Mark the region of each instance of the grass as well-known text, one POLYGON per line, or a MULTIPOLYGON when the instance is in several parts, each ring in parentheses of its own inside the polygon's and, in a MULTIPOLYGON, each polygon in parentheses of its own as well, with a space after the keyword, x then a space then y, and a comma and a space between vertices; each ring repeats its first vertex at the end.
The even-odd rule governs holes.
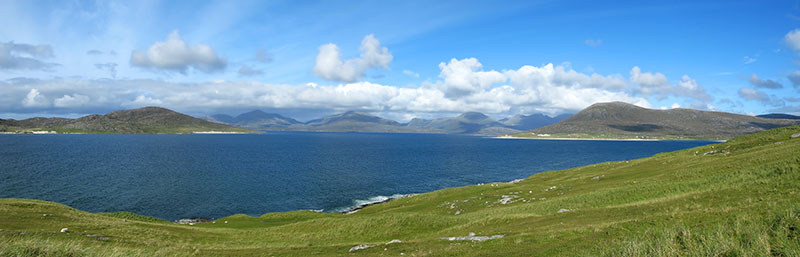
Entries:
POLYGON ((265 214, 259 217, 236 215, 197 225, 179 225, 131 213, 89 213, 51 202, 20 199, 0 199, 0 256, 267 256, 400 256, 538 256, 800 256, 800 137, 790 137, 800 132, 800 125, 766 131, 733 139, 724 143, 656 155, 652 157, 628 161, 601 163, 572 169, 539 173, 517 183, 497 183, 445 189, 368 207, 352 215, 303 211, 265 214), (441 240, 441 237, 467 236, 470 232, 480 236, 505 235, 501 238, 478 242, 441 240), (363 244, 376 246, 350 253, 350 247, 363 244), (384 244, 397 238, 402 243, 384 244), (65 226, 70 232, 58 233, 65 226))

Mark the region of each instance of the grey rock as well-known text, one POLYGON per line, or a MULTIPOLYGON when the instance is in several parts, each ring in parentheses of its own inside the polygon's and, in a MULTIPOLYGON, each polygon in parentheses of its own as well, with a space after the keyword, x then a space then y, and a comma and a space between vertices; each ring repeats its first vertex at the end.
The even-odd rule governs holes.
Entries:
POLYGON ((359 250, 367 249, 375 246, 376 245, 372 245, 362 244, 363 245, 358 245, 353 247, 349 249, 349 252, 353 252, 359 250))

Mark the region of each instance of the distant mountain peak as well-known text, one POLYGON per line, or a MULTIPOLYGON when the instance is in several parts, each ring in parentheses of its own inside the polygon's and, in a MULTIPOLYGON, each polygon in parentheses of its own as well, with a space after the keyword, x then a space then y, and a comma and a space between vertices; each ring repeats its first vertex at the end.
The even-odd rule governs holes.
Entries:
POLYGON ((256 114, 260 115, 263 114, 267 114, 267 113, 261 110, 254 110, 244 113, 240 114, 240 116, 243 115, 251 115, 256 114))
POLYGON ((458 117, 473 121, 488 119, 489 117, 486 115, 482 113, 478 112, 466 112, 462 114, 458 117))

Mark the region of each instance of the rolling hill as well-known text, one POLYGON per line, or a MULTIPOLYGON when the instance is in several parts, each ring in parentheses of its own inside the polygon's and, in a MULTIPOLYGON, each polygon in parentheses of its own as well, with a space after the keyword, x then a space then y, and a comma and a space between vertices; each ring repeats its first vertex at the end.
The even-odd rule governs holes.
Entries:
POLYGON ((57 118, 31 118, 23 120, 0 120, 0 131, 12 132, 39 131, 54 131, 60 133, 101 133, 124 134, 150 134, 159 133, 176 134, 211 131, 222 132, 250 133, 255 131, 207 121, 199 119, 163 108, 157 107, 145 107, 137 109, 115 111, 104 115, 89 115, 77 119, 57 118))
POLYGON ((774 128, 800 124, 799 120, 779 119, 770 119, 730 113, 677 108, 668 110, 657 110, 644 108, 621 102, 599 103, 590 106, 576 114, 553 125, 543 127, 527 132, 514 135, 516 136, 533 137, 544 134, 560 137, 642 138, 726 139, 774 128))

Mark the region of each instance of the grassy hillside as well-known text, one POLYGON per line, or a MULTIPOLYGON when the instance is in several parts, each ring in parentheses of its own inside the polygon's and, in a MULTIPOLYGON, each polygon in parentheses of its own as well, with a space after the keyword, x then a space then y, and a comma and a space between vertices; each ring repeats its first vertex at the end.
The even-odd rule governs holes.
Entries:
POLYGON ((105 256, 197 255, 302 256, 312 255, 399 256, 575 256, 800 256, 800 126, 792 126, 744 136, 720 144, 710 145, 628 161, 601 163, 572 169, 540 173, 515 183, 494 183, 441 190, 367 207, 351 215, 302 211, 266 214, 259 217, 237 215, 194 226, 173 224, 129 213, 92 214, 51 202, 16 199, 0 199, 0 255, 105 256), (484 241, 462 241, 442 239, 449 237, 465 237, 471 233, 480 236, 496 236, 484 241), (348 252, 356 245, 374 245, 365 249, 348 252), (65 226, 70 232, 58 233, 65 226), (401 242, 388 244, 393 239, 401 242))
POLYGON ((0 120, 0 132, 53 131, 60 133, 91 133, 134 134, 154 134, 158 133, 169 134, 180 134, 207 131, 232 132, 242 132, 247 133, 256 131, 206 121, 160 107, 146 107, 137 109, 115 111, 104 115, 89 115, 76 119, 54 118, 33 118, 22 120, 0 120))
POLYGON ((553 137, 602 138, 655 138, 678 139, 726 139, 774 128, 800 124, 799 120, 781 119, 770 119, 730 113, 705 111, 681 108, 666 110, 648 109, 620 102, 594 104, 574 115, 555 124, 513 135, 519 137, 529 137, 542 138, 530 133, 543 134, 549 134, 553 137))

